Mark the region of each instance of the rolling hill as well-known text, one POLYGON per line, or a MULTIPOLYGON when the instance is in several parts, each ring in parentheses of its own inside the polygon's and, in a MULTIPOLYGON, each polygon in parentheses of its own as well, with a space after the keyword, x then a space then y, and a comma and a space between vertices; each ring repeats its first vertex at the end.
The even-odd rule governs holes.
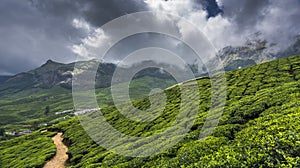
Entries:
MULTIPOLYGON (((66 64, 60 63, 50 60, 49 59, 46 63, 39 67, 30 71, 21 73, 13 76, 0 78, 3 79, 0 83, 0 128, 10 132, 20 131, 29 129, 34 130, 42 124, 44 125, 57 118, 61 117, 61 115, 55 115, 56 112, 61 112, 67 110, 73 110, 72 89, 72 83, 73 71, 75 63, 66 64), (49 107, 49 113, 45 114, 45 109, 49 107)), ((152 87, 156 87, 164 89, 176 83, 174 79, 168 73, 164 73, 156 68, 148 68, 137 73, 130 85, 131 93, 131 99, 135 99, 140 98, 148 94, 152 87)), ((110 88, 112 76, 117 65, 110 63, 100 63, 93 60, 89 61, 75 62, 83 72, 89 71, 89 67, 99 64, 95 83, 97 98, 103 107, 104 106, 112 104, 112 99, 110 95, 110 88)), ((132 67, 124 67, 123 70, 127 71, 132 67)))
MULTIPOLYGON (((182 106, 184 112, 197 108, 198 112, 196 119, 187 135, 173 147, 159 154, 146 157, 129 157, 116 154, 101 147, 88 136, 76 116, 46 128, 50 131, 46 134, 38 131, 10 140, 0 142, 0 150, 2 154, 0 161, 0 167, 11 167, 22 164, 23 167, 42 166, 53 154, 53 145, 50 139, 58 130, 64 133, 64 142, 69 148, 69 159, 65 165, 72 167, 300 167, 300 161, 300 82, 300 56, 293 56, 238 70, 227 72, 226 102, 224 111, 218 126, 214 131, 212 135, 204 139, 199 138, 200 131, 207 116, 211 101, 211 84, 208 76, 181 84, 187 88, 183 91, 192 97, 198 96, 189 86, 199 86, 199 101, 190 102, 182 106), (40 141, 45 144, 40 146, 40 141), (32 160, 33 156, 38 159, 32 160), (29 149, 27 144, 31 144, 29 149)), ((150 122, 135 122, 121 115, 114 105, 105 106, 101 110, 106 120, 117 130, 128 135, 139 137, 144 137, 157 134, 171 126, 178 113, 181 93, 177 84, 164 90, 167 97, 166 107, 161 115, 150 122)), ((150 104, 148 97, 133 101, 134 106, 143 110, 148 109, 150 104)), ((154 97, 154 102, 162 100, 154 97)), ((123 106, 130 111, 131 107, 123 106)))

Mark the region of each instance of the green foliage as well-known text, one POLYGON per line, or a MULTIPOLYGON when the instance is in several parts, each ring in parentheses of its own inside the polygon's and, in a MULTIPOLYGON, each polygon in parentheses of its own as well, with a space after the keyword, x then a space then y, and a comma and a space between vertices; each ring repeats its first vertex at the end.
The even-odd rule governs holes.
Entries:
MULTIPOLYGON (((69 155, 71 156, 70 163, 73 167, 189 167, 300 167, 299 138, 299 121, 300 105, 299 101, 300 97, 300 87, 296 72, 294 62, 300 62, 300 56, 283 59, 248 68, 226 73, 227 81, 227 99, 223 115, 218 126, 211 137, 199 140, 199 134, 210 106, 210 82, 208 78, 199 79, 198 82, 200 97, 200 101, 196 102, 192 102, 182 107, 186 110, 199 107, 199 111, 198 116, 191 130, 186 137, 175 146, 167 151, 153 156, 141 158, 130 158, 117 155, 107 151, 93 142, 83 130, 78 121, 74 119, 66 123, 62 123, 56 127, 63 129, 65 132, 65 137, 70 144, 70 148, 69 155)), ((134 136, 147 136, 155 134, 169 127, 178 113, 180 98, 180 92, 174 87, 165 90, 168 100, 164 113, 153 121, 148 123, 142 123, 134 122, 124 117, 112 106, 101 110, 108 122, 121 132, 134 136)), ((146 109, 149 105, 147 99, 132 102, 138 109, 146 109)), ((189 82, 183 85, 189 86, 196 83, 189 82)), ((125 104, 123 108, 130 111, 125 104)), ((189 95, 194 96, 192 89, 189 95)))
MULTIPOLYGON (((1 110, 0 116, 1 120, 0 121, 0 126, 4 127, 9 124, 26 125, 34 123, 32 122, 44 123, 58 117, 54 115, 55 112, 64 110, 68 109, 72 109, 73 105, 72 101, 72 97, 70 91, 66 89, 57 86, 50 89, 43 89, 37 88, 33 89, 29 89, 19 92, 13 94, 5 95, 1 95, 0 102, 0 112, 1 110), (49 111, 45 109, 48 105, 49 111), (48 112, 48 115, 45 115, 45 112, 48 112)), ((8 128, 8 131, 14 131, 10 129, 12 128, 8 128)))
MULTIPOLYGON (((205 139, 199 139, 199 135, 209 110, 211 101, 211 86, 209 78, 200 78, 195 81, 190 81, 182 84, 184 89, 180 91, 178 85, 169 88, 164 91, 167 98, 166 107, 161 115, 150 122, 139 123, 126 118, 113 106, 103 106, 102 112, 106 119, 114 128, 123 133, 132 136, 143 137, 157 134, 171 127, 179 112, 182 91, 188 94, 191 99, 200 97, 198 101, 191 101, 182 105, 182 110, 187 113, 193 109, 198 109, 198 115, 188 134, 173 147, 161 153, 147 157, 140 157, 136 158, 121 156, 108 151, 95 143, 87 134, 76 117, 67 121, 61 122, 50 128, 64 131, 64 141, 69 148, 68 154, 69 158, 68 163, 70 167, 101 167, 300 167, 300 86, 299 82, 300 56, 295 56, 266 63, 255 66, 226 73, 227 82, 226 93, 227 99, 222 117, 217 128, 214 130, 213 134, 205 139), (195 94, 196 91, 191 88, 194 84, 199 86, 199 95, 195 94)), ((133 101, 134 106, 140 109, 148 109, 150 105, 148 97, 133 101)), ((124 103, 123 109, 130 113, 135 111, 124 103)), ((7 163, 13 159, 9 158, 2 160, 7 163)), ((158 98, 154 96, 154 102, 160 102, 158 98)), ((5 142, 11 143, 14 139, 5 142)), ((111 98, 106 98, 107 103, 111 98)), ((19 148, 24 148, 20 143, 19 148)), ((19 156, 14 159, 18 160, 19 156)))
POLYGON ((56 148, 51 138, 55 133, 47 132, 43 133, 37 132, 33 132, 33 133, 19 137, 9 140, 0 142, 0 154, 1 152, 0 161, 0 167, 4 168, 19 167, 41 167, 45 164, 47 160, 49 160, 54 156, 56 152, 56 148))
MULTIPOLYGON (((32 88, 7 94, 0 94, 0 128, 4 128, 8 131, 20 131, 24 129, 35 129, 37 125, 41 124, 50 123, 48 122, 54 120, 57 118, 68 115, 68 114, 59 115, 55 115, 55 112, 60 112, 66 110, 73 109, 73 103, 71 90, 67 89, 57 86, 48 89, 38 88, 32 88), (29 126, 26 128, 24 126, 29 126)), ((146 76, 133 80, 130 85, 130 98, 133 100, 147 96, 150 90, 154 87, 159 87, 163 89, 174 84, 174 80, 166 80, 158 78, 146 76), (139 90, 135 89, 133 88, 139 88, 139 90)), ((97 99, 101 107, 106 107, 112 104, 113 101, 111 95, 110 88, 101 88, 96 90, 97 99)))

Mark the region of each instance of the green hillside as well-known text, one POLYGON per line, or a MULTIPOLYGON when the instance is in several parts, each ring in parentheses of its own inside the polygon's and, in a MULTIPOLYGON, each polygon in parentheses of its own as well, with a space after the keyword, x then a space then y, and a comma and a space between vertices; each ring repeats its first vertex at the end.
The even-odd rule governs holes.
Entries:
POLYGON ((54 156, 56 152, 56 148, 52 141, 50 137, 54 136, 57 133, 50 133, 52 132, 47 133, 33 132, 33 133, 16 138, 11 140, 5 141, 0 141, 0 149, 1 153, 0 162, 0 167, 13 167, 17 168, 26 167, 42 167, 47 159, 48 160, 54 156))
MULTIPOLYGON (((9 77, 0 77, 0 129, 3 129, 7 132, 19 132, 25 130, 35 130, 43 125, 50 124, 52 120, 65 116, 66 115, 55 115, 55 113, 73 109, 72 90, 72 81, 73 71, 75 63, 63 64, 49 60, 44 64, 38 68, 9 77)), ((161 73, 159 69, 152 68, 148 68, 137 73, 132 81, 130 85, 130 93, 131 99, 137 99, 146 96, 153 87, 157 87, 164 89, 177 83, 175 81, 168 73, 161 73)), ((90 67, 98 66, 95 84, 97 98, 102 107, 113 104, 112 101, 110 90, 111 81, 116 65, 111 63, 100 63, 93 60, 88 61, 81 61, 76 63, 84 73, 90 71, 90 67)), ((127 67, 122 70, 127 71, 132 67, 127 67)))
MULTIPOLYGON (((199 108, 198 116, 187 136, 173 147, 162 153, 146 157, 127 157, 118 155, 106 150, 92 141, 83 129, 76 117, 52 126, 50 130, 59 130, 64 132, 64 142, 69 148, 68 154, 69 158, 67 165, 71 167, 300 167, 300 82, 300 56, 290 57, 226 73, 227 83, 226 91, 227 97, 224 112, 218 126, 207 139, 199 139, 199 135, 210 106, 211 83, 208 77, 200 78, 195 81, 185 83, 187 93, 192 97, 196 95, 193 90, 187 89, 192 85, 199 85, 200 100, 183 105, 185 111, 192 109, 199 108)), ((162 115, 151 122, 139 123, 122 116, 114 106, 104 106, 101 111, 109 123, 119 131, 132 136, 143 137, 156 134, 164 130, 171 125, 179 111, 180 95, 178 85, 165 90, 167 97, 166 107, 162 115)), ((24 158, 30 151, 43 157, 52 152, 47 152, 48 146, 39 146, 40 152, 30 148, 26 150, 20 150, 13 158, 10 152, 16 139, 1 142, 0 166, 5 167, 12 167, 8 163, 24 158)), ((27 138, 19 137, 18 142, 18 148, 26 148, 27 143, 36 144, 36 138, 27 138)), ((140 109, 146 109, 150 106, 148 98, 133 101, 134 106, 140 109)), ((45 137, 45 135, 38 135, 39 131, 25 136, 30 137, 45 137)), ((30 160, 23 165, 30 167, 34 162, 30 160)), ((57 105, 50 104, 50 107, 57 107, 57 105)), ((45 140, 48 145, 51 142, 45 140)))
MULTIPOLYGON (((73 109, 73 103, 71 90, 58 86, 47 89, 37 88, 32 88, 28 89, 18 92, 7 94, 0 95, 0 128, 3 128, 7 131, 17 131, 29 129, 35 129, 32 127, 36 127, 41 124, 49 124, 49 122, 57 118, 61 117, 66 115, 55 115, 55 112, 61 112, 61 111, 73 109), (48 106, 50 110, 49 114, 45 114, 45 109, 48 106)), ((130 97, 133 99, 137 99, 146 96, 150 91, 154 87, 160 87, 162 90, 176 83, 175 81, 170 79, 163 79, 152 77, 146 76, 133 80, 130 84, 130 97)), ((112 104, 112 100, 110 90, 110 88, 97 88, 96 91, 97 98, 99 102, 101 107, 104 107, 112 104)))

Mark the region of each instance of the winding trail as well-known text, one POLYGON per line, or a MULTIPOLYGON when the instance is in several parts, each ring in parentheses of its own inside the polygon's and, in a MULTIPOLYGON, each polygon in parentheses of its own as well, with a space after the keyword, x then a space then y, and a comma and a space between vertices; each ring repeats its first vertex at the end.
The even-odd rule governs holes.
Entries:
POLYGON ((58 134, 51 138, 53 139, 55 146, 56 144, 56 155, 48 162, 44 165, 44 168, 63 168, 65 167, 64 164, 68 158, 68 155, 66 153, 68 150, 67 146, 64 145, 62 141, 63 140, 62 133, 56 133, 58 134))

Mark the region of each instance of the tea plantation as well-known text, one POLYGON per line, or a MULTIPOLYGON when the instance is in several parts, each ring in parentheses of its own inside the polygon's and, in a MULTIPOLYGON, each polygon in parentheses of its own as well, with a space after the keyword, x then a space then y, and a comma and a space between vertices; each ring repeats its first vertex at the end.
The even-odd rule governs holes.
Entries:
MULTIPOLYGON (((189 111, 193 109, 198 109, 198 113, 194 123, 187 135, 177 144, 164 152, 146 157, 130 157, 122 156, 106 150, 100 146, 89 137, 83 129, 78 118, 74 117, 67 121, 51 126, 52 129, 64 132, 64 142, 69 148, 69 159, 66 165, 72 167, 199 167, 300 167, 300 56, 290 57, 226 73, 226 99, 225 108, 219 123, 213 134, 205 139, 198 138, 210 108, 211 99, 211 83, 208 77, 201 78, 183 84, 186 93, 192 97, 199 96, 199 100, 182 104, 183 111, 189 111), (195 94, 195 90, 188 88, 195 85, 199 85, 199 95, 195 94)), ((136 122, 125 117, 113 106, 106 106, 101 111, 109 123, 117 130, 128 135, 139 137, 144 137, 157 134, 171 126, 179 112, 181 93, 178 84, 164 91, 167 98, 166 107, 161 115, 150 122, 136 122)), ((2 142, 0 150, 2 154, 0 158, 3 167, 11 167, 5 164, 24 158, 29 159, 23 166, 31 167, 33 163, 37 167, 41 164, 31 155, 37 155, 46 159, 52 154, 46 145, 36 146, 40 148, 37 152, 34 147, 26 148, 27 143, 36 144, 39 139, 46 136, 37 133, 2 142), (18 148, 27 150, 20 150, 17 154, 11 155, 12 145, 18 141, 18 148), (32 139, 27 137, 37 137, 32 139)), ((134 107, 144 110, 150 107, 149 98, 133 101, 134 107)), ((50 144, 51 138, 43 140, 45 144, 50 144)), ((123 108, 129 111, 133 110, 125 104, 123 108)), ((159 101, 158 97, 154 98, 154 102, 159 101)))
POLYGON ((1 153, 0 160, 0 167, 9 167, 7 168, 16 167, 42 167, 46 160, 50 160, 54 156, 56 152, 56 148, 51 138, 53 136, 57 133, 53 132, 47 132, 43 133, 37 132, 33 132, 33 133, 5 141, 0 141, 0 149, 1 153))

